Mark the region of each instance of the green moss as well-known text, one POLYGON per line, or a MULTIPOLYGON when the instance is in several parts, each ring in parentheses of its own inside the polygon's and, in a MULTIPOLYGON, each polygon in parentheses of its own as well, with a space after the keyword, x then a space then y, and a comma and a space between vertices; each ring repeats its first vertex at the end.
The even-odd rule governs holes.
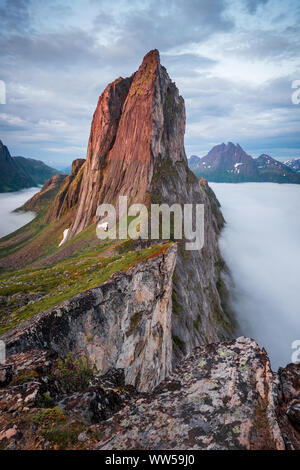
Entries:
POLYGON ((66 449, 69 447, 78 443, 78 438, 79 434, 85 430, 85 426, 80 423, 73 422, 66 425, 58 425, 48 429, 43 430, 41 434, 48 441, 54 446, 60 450, 66 449))
POLYGON ((180 349, 184 349, 185 345, 185 343, 182 339, 175 335, 172 336, 172 337, 174 345, 180 349))
POLYGON ((200 314, 198 314, 196 320, 193 321, 193 324, 194 328, 198 330, 199 329, 200 329, 202 321, 201 318, 200 314))
POLYGON ((34 415, 33 420, 34 423, 37 424, 42 427, 45 427, 64 422, 66 421, 66 417, 62 410, 58 407, 54 407, 56 408, 47 408, 38 410, 36 414, 34 415))
POLYGON ((54 408, 46 409, 40 409, 33 418, 33 422, 38 426, 40 434, 56 448, 60 449, 64 449, 71 445, 78 443, 78 435, 86 428, 83 424, 75 421, 67 422, 67 418, 61 409, 57 407, 54 408))
POLYGON ((50 395, 48 392, 46 393, 45 393, 37 400, 36 405, 39 408, 44 408, 48 409, 54 407, 55 401, 50 395))
MULTIPOLYGON (((155 255, 159 255, 162 245, 157 245, 141 250, 126 252, 122 255, 106 257, 100 255, 112 246, 107 242, 87 251, 78 252, 73 256, 56 264, 33 269, 33 268, 22 269, 0 276, 0 296, 12 296, 19 293, 26 294, 44 293, 42 299, 22 306, 18 306, 18 299, 12 299, 11 312, 7 317, 0 318, 0 334, 27 320, 36 314, 58 305, 64 301, 83 291, 97 286, 103 283, 114 273, 121 270, 125 271, 132 265, 146 260, 155 255)), ((164 249, 170 245, 163 245, 164 249)))
POLYGON ((38 374, 34 371, 25 372, 27 371, 21 373, 15 377, 14 378, 12 382, 12 385, 21 385, 30 381, 36 377, 37 377, 38 374))
POLYGON ((85 389, 88 385, 91 380, 98 372, 96 365, 92 362, 88 356, 82 356, 77 359, 72 353, 69 353, 64 360, 58 359, 57 363, 53 371, 53 375, 55 379, 59 384, 61 388, 67 393, 71 393, 77 391, 81 391, 85 389))
POLYGON ((172 313, 177 317, 179 317, 180 316, 182 312, 182 308, 177 299, 177 295, 174 289, 173 288, 172 295, 172 313))
POLYGON ((126 333, 126 335, 127 337, 131 335, 138 326, 140 322, 143 313, 142 311, 140 312, 136 312, 130 319, 130 328, 126 333))

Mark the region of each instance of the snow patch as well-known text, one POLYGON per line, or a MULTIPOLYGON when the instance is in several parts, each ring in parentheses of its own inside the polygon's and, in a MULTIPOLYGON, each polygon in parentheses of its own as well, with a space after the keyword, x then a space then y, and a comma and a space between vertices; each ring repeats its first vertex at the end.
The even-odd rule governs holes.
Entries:
POLYGON ((69 230, 69 228, 66 228, 68 229, 64 230, 63 234, 63 238, 59 245, 59 247, 63 245, 63 244, 66 240, 69 230))

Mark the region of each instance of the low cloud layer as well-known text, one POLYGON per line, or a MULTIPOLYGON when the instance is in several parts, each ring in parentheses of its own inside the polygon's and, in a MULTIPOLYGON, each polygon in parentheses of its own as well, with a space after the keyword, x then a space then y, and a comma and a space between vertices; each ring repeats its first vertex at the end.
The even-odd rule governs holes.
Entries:
POLYGON ((300 185, 281 185, 270 183, 224 184, 210 183, 221 204, 222 211, 227 222, 220 241, 221 251, 231 271, 235 285, 232 298, 232 304, 243 333, 254 338, 268 353, 274 370, 291 362, 293 340, 300 340, 299 318, 300 294, 300 253, 299 248, 300 226, 300 185))
POLYGON ((35 216, 35 214, 31 212, 21 213, 13 213, 14 210, 20 207, 38 191, 39 191, 39 188, 32 188, 12 193, 4 193, 0 194, 0 218, 1 222, 0 227, 0 238, 8 234, 13 232, 24 225, 30 222, 35 216))

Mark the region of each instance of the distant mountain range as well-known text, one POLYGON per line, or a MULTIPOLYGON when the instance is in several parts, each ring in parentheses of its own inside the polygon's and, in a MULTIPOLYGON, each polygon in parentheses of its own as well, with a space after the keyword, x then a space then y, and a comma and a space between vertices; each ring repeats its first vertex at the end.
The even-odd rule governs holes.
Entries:
POLYGON ((291 169, 297 173, 300 173, 300 158, 296 158, 294 159, 290 159, 284 162, 284 164, 291 168, 291 169))
POLYGON ((45 183, 45 181, 56 174, 60 174, 61 172, 48 166, 41 161, 30 158, 26 158, 21 156, 12 157, 7 147, 0 141, 0 192, 9 192, 31 187, 34 187, 45 183))
POLYGON ((227 145, 223 143, 212 148, 208 154, 201 158, 195 155, 191 156, 188 160, 190 169, 194 172, 197 177, 205 177, 208 181, 217 182, 264 182, 293 183, 300 184, 300 159, 292 160, 282 163, 267 155, 263 154, 257 158, 253 158, 244 151, 240 145, 229 142, 227 145))

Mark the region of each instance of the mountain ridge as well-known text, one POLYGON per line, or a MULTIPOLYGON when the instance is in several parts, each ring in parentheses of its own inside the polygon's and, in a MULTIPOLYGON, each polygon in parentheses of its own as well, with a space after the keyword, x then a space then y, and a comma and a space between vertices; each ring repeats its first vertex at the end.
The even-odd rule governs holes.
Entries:
POLYGON ((194 155, 188 160, 190 169, 195 173, 197 177, 206 177, 208 181, 219 182, 266 182, 289 183, 300 184, 300 177, 290 166, 276 160, 268 155, 263 154, 256 158, 252 157, 245 152, 239 144, 234 144, 228 141, 228 144, 223 143, 215 146, 209 151, 207 155, 201 158, 194 155))
POLYGON ((17 190, 38 186, 45 183, 48 179, 57 174, 60 174, 60 172, 50 167, 40 160, 18 156, 12 157, 7 147, 0 141, 0 192, 19 191, 17 190))

